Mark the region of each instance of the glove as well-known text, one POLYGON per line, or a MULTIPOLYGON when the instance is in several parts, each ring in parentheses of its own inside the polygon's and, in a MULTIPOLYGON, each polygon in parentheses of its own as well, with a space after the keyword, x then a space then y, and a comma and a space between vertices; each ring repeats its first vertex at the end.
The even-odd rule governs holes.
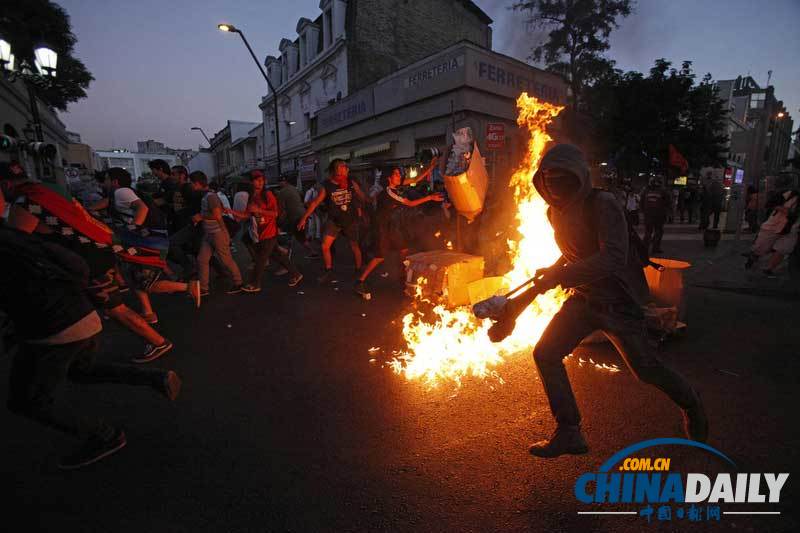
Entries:
POLYGON ((494 320, 499 320, 505 313, 508 300, 505 296, 493 296, 474 305, 473 308, 473 312, 476 317, 480 319, 490 318, 494 320))

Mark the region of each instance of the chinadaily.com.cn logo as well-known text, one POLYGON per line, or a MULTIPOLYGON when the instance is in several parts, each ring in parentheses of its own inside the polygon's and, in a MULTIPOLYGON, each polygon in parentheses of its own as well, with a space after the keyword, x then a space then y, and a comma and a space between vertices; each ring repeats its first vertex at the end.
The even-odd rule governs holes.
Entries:
POLYGON ((578 501, 584 504, 604 504, 603 510, 577 511, 582 515, 638 515, 649 522, 658 521, 714 522, 723 520, 726 515, 780 515, 773 505, 780 503, 781 491, 790 477, 788 473, 718 473, 714 477, 701 473, 685 473, 674 471, 671 457, 640 457, 639 451, 656 446, 685 446, 698 448, 717 457, 736 470, 736 465, 730 458, 715 448, 699 442, 676 438, 660 438, 637 443, 620 450, 603 463, 597 471, 581 474, 575 483, 574 494, 578 501), (765 504, 756 510, 738 511, 734 504, 765 504), (637 510, 612 510, 616 504, 634 504, 641 507, 637 510))

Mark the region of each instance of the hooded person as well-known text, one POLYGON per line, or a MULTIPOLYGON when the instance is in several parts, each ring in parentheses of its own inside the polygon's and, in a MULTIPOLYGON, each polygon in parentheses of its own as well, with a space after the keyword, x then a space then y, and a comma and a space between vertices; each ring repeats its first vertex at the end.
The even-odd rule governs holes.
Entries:
POLYGON ((563 361, 583 339, 597 329, 604 332, 637 378, 660 389, 683 409, 685 429, 690 439, 705 441, 707 434, 707 420, 698 395, 683 377, 662 363, 647 340, 642 306, 649 296, 639 250, 632 245, 624 211, 611 193, 592 189, 588 166, 581 151, 576 146, 561 144, 553 147, 545 155, 533 181, 534 186, 549 205, 548 216, 562 255, 552 266, 537 271, 536 286, 506 303, 506 316, 517 316, 538 294, 557 286, 574 291, 552 320, 535 347, 532 354, 558 426, 551 438, 532 444, 529 450, 535 456, 543 457, 587 453, 588 447, 580 429, 581 418, 563 361))

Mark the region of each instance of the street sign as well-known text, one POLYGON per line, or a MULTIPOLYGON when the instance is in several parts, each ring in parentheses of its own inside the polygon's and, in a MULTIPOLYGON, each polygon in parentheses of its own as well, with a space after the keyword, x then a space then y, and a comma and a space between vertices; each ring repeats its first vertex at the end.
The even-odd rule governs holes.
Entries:
POLYGON ((505 124, 501 123, 488 123, 486 131, 486 148, 489 150, 496 150, 503 149, 505 144, 505 124))

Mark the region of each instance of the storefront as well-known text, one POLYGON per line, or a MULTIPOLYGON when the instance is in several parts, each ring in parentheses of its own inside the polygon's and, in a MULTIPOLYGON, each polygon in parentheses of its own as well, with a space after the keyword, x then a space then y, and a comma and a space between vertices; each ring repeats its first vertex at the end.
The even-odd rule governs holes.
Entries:
POLYGON ((410 174, 420 169, 423 151, 435 148, 444 154, 452 140, 452 131, 466 126, 470 127, 491 175, 490 191, 499 184, 505 185, 526 146, 524 137, 517 127, 516 99, 523 91, 552 103, 565 103, 567 98, 566 84, 558 77, 503 55, 492 52, 467 42, 462 42, 409 66, 357 92, 319 112, 317 133, 312 140, 312 148, 319 160, 319 172, 323 174, 329 162, 335 158, 347 160, 353 176, 364 183, 371 183, 377 170, 383 175, 395 165, 410 174))

